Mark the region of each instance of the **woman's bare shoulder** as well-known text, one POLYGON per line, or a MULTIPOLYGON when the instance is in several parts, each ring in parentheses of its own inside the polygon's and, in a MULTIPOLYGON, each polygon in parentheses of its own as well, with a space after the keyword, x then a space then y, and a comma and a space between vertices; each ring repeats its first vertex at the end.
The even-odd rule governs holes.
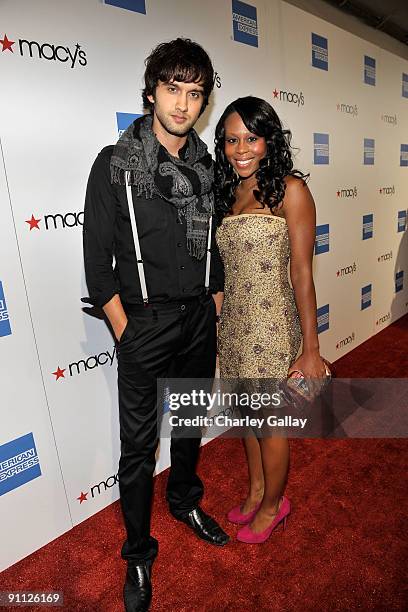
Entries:
POLYGON ((284 178, 286 187, 283 202, 282 210, 286 217, 311 212, 313 212, 315 208, 313 197, 306 183, 302 178, 291 175, 284 178))
POLYGON ((300 177, 292 175, 288 175, 283 179, 286 187, 285 191, 285 195, 293 195, 302 193, 310 193, 310 191, 305 180, 300 177))

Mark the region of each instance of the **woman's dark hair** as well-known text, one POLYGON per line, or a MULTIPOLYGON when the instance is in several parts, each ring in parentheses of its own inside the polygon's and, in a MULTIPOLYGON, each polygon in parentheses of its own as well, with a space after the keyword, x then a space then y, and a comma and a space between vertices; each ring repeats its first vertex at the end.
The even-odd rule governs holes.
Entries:
POLYGON ((145 87, 142 93, 144 108, 151 113, 153 105, 148 99, 147 95, 154 95, 158 81, 167 82, 176 81, 188 83, 203 81, 204 100, 201 112, 203 112, 207 104, 214 85, 214 70, 210 59, 207 53, 198 43, 186 38, 178 38, 169 42, 162 43, 155 47, 145 61, 146 68, 144 77, 145 87))
POLYGON ((247 96, 236 100, 228 105, 217 124, 215 132, 215 153, 216 159, 215 174, 216 209, 219 222, 230 211, 235 201, 235 189, 240 181, 226 157, 224 152, 225 136, 225 122, 228 116, 237 111, 248 130, 258 136, 266 138, 267 150, 265 157, 260 161, 260 167, 256 174, 258 189, 253 191, 256 200, 264 206, 267 205, 272 210, 283 200, 285 192, 284 177, 291 175, 296 176, 304 180, 310 177, 293 168, 291 141, 291 131, 283 129, 282 124, 277 114, 270 104, 264 100, 253 96, 247 96))

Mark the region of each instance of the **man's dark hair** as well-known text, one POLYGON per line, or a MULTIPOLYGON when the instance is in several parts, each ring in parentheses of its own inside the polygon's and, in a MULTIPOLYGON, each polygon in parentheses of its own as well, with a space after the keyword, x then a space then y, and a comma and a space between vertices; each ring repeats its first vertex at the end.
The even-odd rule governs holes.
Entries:
POLYGON ((162 43, 155 47, 145 61, 146 68, 144 77, 145 85, 142 95, 144 108, 151 112, 154 105, 148 100, 147 95, 154 95, 158 81, 167 82, 177 81, 188 83, 203 81, 204 100, 201 112, 206 108, 214 83, 214 70, 210 59, 207 53, 198 43, 186 38, 178 38, 169 42, 162 43))

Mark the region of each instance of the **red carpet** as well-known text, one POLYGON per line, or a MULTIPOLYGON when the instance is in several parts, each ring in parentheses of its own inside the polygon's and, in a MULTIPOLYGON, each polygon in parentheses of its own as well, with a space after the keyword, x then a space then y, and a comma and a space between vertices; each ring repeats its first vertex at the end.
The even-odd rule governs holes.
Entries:
MULTIPOLYGON (((154 597, 152 610, 170 612, 222 611, 245 612, 249 610, 286 612, 374 610, 378 611, 407 610, 406 570, 408 558, 406 542, 407 488, 406 440, 295 440, 291 442, 292 458, 287 494, 294 506, 286 531, 275 533, 265 545, 249 546, 234 541, 220 550, 189 535, 187 527, 177 523, 168 515, 164 501, 165 473, 156 478, 156 499, 153 517, 153 532, 160 542, 159 556, 154 566, 154 597)), ((71 611, 118 612, 122 610, 121 593, 125 567, 119 556, 123 533, 119 504, 115 503, 60 538, 1 574, 0 590, 60 590, 64 592, 65 609, 71 611)), ((203 507, 215 515, 232 536, 237 530, 224 519, 225 511, 242 499, 246 484, 246 469, 243 451, 239 440, 217 440, 203 448, 199 471, 207 487, 203 507)), ((408 372, 408 315, 335 363, 336 374, 340 377, 403 377, 408 372)), ((45 608, 23 608, 37 611, 45 608)))

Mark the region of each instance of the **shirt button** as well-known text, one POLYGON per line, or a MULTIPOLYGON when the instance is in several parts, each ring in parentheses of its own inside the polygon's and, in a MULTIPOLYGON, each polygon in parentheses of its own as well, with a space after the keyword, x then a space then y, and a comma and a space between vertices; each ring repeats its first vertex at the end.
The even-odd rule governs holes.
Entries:
POLYGON ((180 243, 179 241, 177 244, 177 247, 181 247, 182 245, 181 241, 180 243))
POLYGON ((181 270, 184 270, 185 268, 184 264, 183 266, 182 264, 180 267, 181 270))
POLYGON ((181 311, 184 311, 186 307, 184 304, 180 306, 181 311))

